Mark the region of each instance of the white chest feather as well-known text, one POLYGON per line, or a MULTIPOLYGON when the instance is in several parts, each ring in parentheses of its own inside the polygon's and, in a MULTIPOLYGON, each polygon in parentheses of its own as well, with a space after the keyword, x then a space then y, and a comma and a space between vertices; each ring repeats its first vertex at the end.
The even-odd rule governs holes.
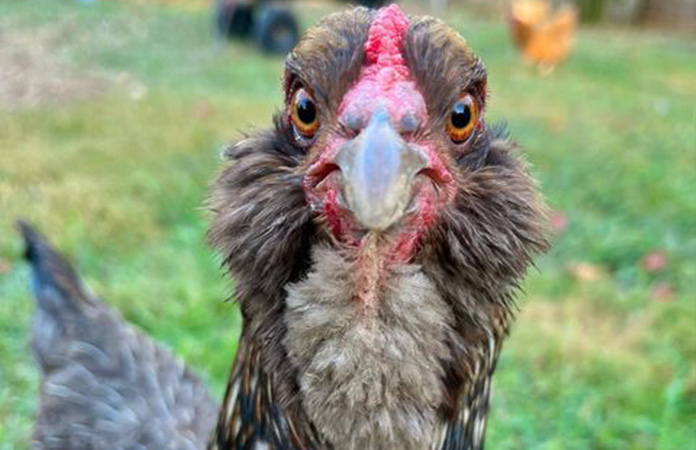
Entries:
POLYGON ((313 268, 307 278, 289 287, 286 317, 288 329, 285 345, 292 361, 298 369, 303 405, 320 434, 338 450, 389 450, 393 449, 420 450, 428 448, 439 432, 437 411, 444 397, 442 365, 449 357, 447 339, 451 332, 451 311, 429 279, 415 266, 402 266, 389 270, 381 283, 376 304, 368 310, 355 296, 359 289, 355 264, 342 258, 333 251, 319 249, 314 254, 313 268))

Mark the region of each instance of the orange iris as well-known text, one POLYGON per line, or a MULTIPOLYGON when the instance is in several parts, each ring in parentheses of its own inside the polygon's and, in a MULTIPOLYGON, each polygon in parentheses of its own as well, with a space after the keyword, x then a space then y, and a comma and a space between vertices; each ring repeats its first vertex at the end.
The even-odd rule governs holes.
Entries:
POLYGON ((471 94, 465 94, 453 105, 446 123, 446 131, 454 143, 462 143, 467 141, 472 134, 477 125, 479 117, 479 109, 475 100, 471 94))
POLYGON ((320 125, 318 112, 316 104, 310 94, 304 88, 300 88, 295 93, 292 100, 290 117, 293 125, 297 133, 304 138, 310 138, 314 136, 320 125))

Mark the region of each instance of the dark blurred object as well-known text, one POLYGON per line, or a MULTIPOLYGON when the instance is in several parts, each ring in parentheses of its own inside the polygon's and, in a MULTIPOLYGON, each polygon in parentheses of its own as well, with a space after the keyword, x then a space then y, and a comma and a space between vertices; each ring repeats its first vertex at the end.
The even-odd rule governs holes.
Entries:
MULTIPOLYGON (((291 10, 278 1, 270 0, 214 0, 214 21, 216 30, 221 37, 241 39, 253 38, 262 50, 270 53, 285 54, 293 48, 299 39, 300 32, 298 22, 291 10)), ((378 8, 392 2, 391 0, 361 0, 353 1, 347 0, 351 3, 373 8, 378 8)))
POLYGON ((298 23, 291 11, 286 7, 280 4, 263 0, 215 0, 214 16, 216 31, 225 38, 253 38, 263 51, 271 53, 284 54, 290 51, 298 41, 300 32, 298 23))
POLYGON ((375 9, 392 3, 397 3, 396 1, 390 0, 358 0, 354 1, 348 0, 344 0, 346 3, 355 4, 375 9))
POLYGON ((549 0, 514 0, 509 7, 508 21, 513 41, 524 57, 525 61, 536 65, 546 72, 552 71, 554 67, 568 56, 572 48, 578 15, 577 8, 569 4, 565 4, 554 10, 549 0))

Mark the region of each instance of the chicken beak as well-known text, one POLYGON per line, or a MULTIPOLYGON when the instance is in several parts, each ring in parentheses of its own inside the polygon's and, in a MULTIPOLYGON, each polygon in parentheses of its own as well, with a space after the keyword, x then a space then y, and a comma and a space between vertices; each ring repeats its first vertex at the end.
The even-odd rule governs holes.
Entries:
POLYGON ((383 110, 379 110, 372 114, 370 121, 357 137, 340 149, 335 161, 341 171, 343 178, 343 195, 347 206, 352 212, 357 220, 366 228, 374 230, 385 230, 401 219, 409 205, 413 194, 413 183, 416 176, 428 164, 425 156, 419 151, 406 143, 396 131, 387 112, 383 110))

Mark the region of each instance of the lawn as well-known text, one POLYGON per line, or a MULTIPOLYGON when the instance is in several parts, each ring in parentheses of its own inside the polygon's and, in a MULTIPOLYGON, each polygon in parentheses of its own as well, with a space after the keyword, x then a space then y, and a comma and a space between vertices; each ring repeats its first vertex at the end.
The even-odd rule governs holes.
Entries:
MULTIPOLYGON (((247 45, 224 45, 211 37, 209 13, 203 8, 107 2, 0 2, 0 449, 27 449, 38 393, 38 379, 28 341, 33 306, 27 291, 27 272, 12 221, 21 215, 35 222, 76 262, 91 287, 129 319, 182 356, 207 379, 217 396, 222 393, 240 324, 234 303, 224 303, 231 290, 205 242, 206 212, 201 206, 208 184, 220 166, 220 148, 246 131, 269 125, 271 113, 280 105, 281 59, 263 56, 247 45), (36 91, 21 91, 29 83, 36 91)), ((601 28, 581 30, 574 56, 547 78, 520 64, 502 23, 491 23, 456 10, 449 18, 487 63, 490 75, 489 120, 507 120, 514 137, 520 141, 555 213, 554 249, 538 262, 525 287, 520 317, 505 348, 495 381, 488 446, 494 450, 533 449, 696 449, 696 57, 696 43, 684 37, 601 28)), ((305 26, 317 19, 325 7, 300 8, 305 26)))

